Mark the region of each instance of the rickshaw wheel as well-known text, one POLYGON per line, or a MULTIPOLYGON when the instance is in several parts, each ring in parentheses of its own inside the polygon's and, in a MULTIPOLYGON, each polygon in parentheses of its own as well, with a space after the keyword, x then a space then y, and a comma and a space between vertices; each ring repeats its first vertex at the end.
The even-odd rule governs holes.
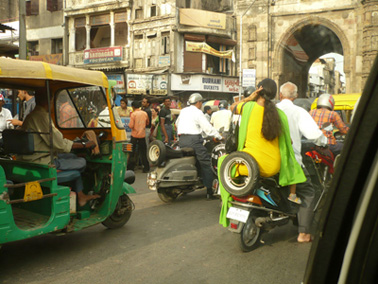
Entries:
POLYGON ((116 207, 113 213, 104 221, 102 223, 104 226, 110 229, 114 229, 119 228, 123 226, 127 223, 131 216, 132 212, 134 209, 134 204, 131 200, 127 195, 121 195, 117 203, 116 207))

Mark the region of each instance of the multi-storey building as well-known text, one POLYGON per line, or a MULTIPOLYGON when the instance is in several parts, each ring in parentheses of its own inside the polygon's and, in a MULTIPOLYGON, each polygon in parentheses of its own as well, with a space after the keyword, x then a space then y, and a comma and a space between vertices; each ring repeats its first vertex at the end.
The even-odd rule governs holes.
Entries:
POLYGON ((33 60, 43 61, 56 64, 63 64, 63 49, 64 33, 63 10, 63 0, 26 0, 26 27, 27 31, 26 35, 28 59, 33 60))
POLYGON ((232 1, 137 0, 133 1, 121 1, 109 0, 99 1, 77 0, 67 0, 64 11, 66 27, 68 36, 68 64, 76 67, 103 70, 108 76, 118 81, 119 92, 131 95, 176 95, 183 98, 198 90, 208 98, 229 98, 238 91, 238 81, 234 62, 235 40, 235 23, 232 14, 232 1))

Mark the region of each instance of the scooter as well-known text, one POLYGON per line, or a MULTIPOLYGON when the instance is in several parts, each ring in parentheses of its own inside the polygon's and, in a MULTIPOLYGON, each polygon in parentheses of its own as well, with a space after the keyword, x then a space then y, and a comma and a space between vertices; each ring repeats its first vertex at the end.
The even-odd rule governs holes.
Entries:
MULTIPOLYGON (((204 186, 196 165, 195 151, 191 148, 180 148, 176 146, 170 146, 165 144, 159 140, 155 140, 148 146, 147 157, 150 163, 157 167, 147 175, 147 184, 150 190, 157 191, 159 197, 163 202, 168 203, 175 201, 181 195, 192 192, 196 190, 207 190, 204 186)), ((209 151, 211 158, 211 167, 214 174, 213 191, 216 195, 218 189, 217 170, 217 166, 218 158, 225 154, 225 145, 219 141, 215 141, 212 137, 207 137, 204 141, 204 145, 209 151)))
MULTIPOLYGON (((232 232, 240 234, 239 245, 242 251, 248 252, 254 250, 260 243, 261 236, 264 232, 268 232, 275 227, 287 224, 291 218, 296 223, 296 216, 299 206, 291 202, 286 198, 289 196, 289 188, 279 186, 278 181, 278 176, 267 178, 260 177, 259 170, 256 160, 248 154, 243 152, 233 152, 224 159, 220 169, 220 179, 223 186, 232 198, 226 217, 229 221, 229 225, 228 229, 232 232), (236 166, 245 165, 248 170, 248 176, 241 176, 232 178, 232 173, 236 166)), ((309 172, 316 191, 314 211, 315 213, 315 219, 319 217, 332 176, 334 168, 335 162, 333 155, 329 153, 326 148, 319 147, 312 143, 308 142, 302 142, 302 151, 303 161, 309 172)))
POLYGON ((289 193, 289 189, 280 187, 278 183, 278 175, 273 177, 265 178, 260 177, 258 165, 255 159, 247 153, 239 151, 229 154, 224 160, 220 169, 220 179, 222 184, 225 189, 232 196, 232 201, 229 201, 229 208, 226 217, 229 222, 228 229, 232 232, 240 234, 239 245, 242 251, 248 252, 254 250, 260 243, 261 236, 263 232, 267 232, 275 227, 287 224, 291 218, 295 220, 298 207, 287 199, 289 193), (249 172, 248 176, 239 176, 231 179, 231 174, 236 167, 241 165, 246 166, 249 172))

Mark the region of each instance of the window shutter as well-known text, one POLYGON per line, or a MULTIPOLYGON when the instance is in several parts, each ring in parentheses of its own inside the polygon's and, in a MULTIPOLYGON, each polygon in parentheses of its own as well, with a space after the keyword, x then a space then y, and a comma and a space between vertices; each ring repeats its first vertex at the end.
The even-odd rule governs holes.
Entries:
POLYGON ((39 13, 39 0, 31 0, 31 6, 30 15, 38 15, 39 13))
POLYGON ((50 12, 54 11, 53 6, 53 0, 47 0, 46 5, 46 6, 47 11, 51 11, 50 12))

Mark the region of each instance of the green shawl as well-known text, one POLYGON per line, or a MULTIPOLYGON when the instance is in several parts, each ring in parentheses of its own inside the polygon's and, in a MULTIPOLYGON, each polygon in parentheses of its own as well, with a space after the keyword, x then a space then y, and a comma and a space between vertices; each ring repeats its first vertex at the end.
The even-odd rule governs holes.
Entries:
MULTIPOLYGON (((279 145, 281 157, 281 163, 279 177, 279 184, 282 186, 287 186, 291 184, 297 184, 306 181, 306 178, 300 165, 296 160, 292 146, 288 122, 286 115, 281 109, 277 109, 282 123, 282 132, 279 138, 279 145)), ((240 151, 244 148, 250 115, 256 103, 257 102, 247 102, 243 108, 243 116, 242 116, 239 130, 238 145, 238 151, 240 151)), ((219 179, 219 184, 222 202, 222 206, 219 221, 224 227, 228 227, 229 223, 228 219, 226 217, 230 205, 229 201, 233 201, 230 195, 224 188, 220 180, 219 179)), ((221 165, 226 155, 219 158, 218 163, 218 176, 220 176, 220 171, 221 165)))

